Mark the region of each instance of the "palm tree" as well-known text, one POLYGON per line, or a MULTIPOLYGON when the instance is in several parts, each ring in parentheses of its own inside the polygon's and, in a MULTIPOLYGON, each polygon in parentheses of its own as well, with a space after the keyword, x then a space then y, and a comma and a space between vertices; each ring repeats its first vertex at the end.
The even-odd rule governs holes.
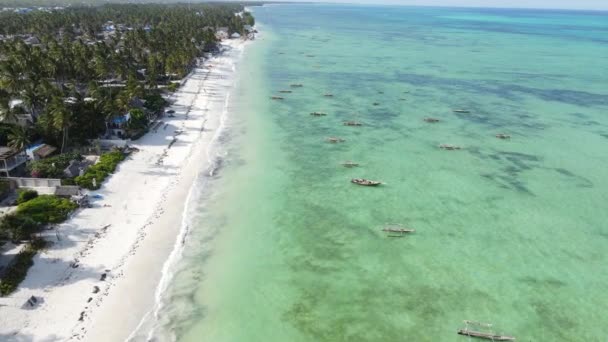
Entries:
POLYGON ((62 97, 56 96, 51 99, 49 115, 50 113, 53 128, 57 130, 62 132, 61 153, 63 153, 67 142, 69 138, 68 134, 71 123, 72 112, 66 106, 62 97))
POLYGON ((25 149, 28 144, 30 143, 28 134, 27 130, 23 127, 19 126, 14 126, 8 135, 8 146, 14 149, 19 151, 25 149))

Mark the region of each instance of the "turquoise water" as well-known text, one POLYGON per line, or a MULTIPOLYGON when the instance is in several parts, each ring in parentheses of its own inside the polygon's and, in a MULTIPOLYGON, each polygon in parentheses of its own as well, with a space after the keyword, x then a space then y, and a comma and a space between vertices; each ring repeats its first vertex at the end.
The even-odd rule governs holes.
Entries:
POLYGON ((263 36, 249 48, 240 69, 241 78, 234 95, 233 112, 220 150, 228 152, 218 176, 211 178, 200 198, 182 259, 165 297, 159 325, 182 341, 465 341, 456 331, 465 319, 494 323, 494 330, 517 337, 519 341, 606 341, 608 309, 608 211, 608 14, 587 12, 307 5, 275 5, 253 8, 263 36), (387 238, 379 229, 386 223, 399 223, 417 230, 405 238, 387 238), (357 187, 349 182, 355 176, 386 182, 378 188, 357 187), (281 102, 269 99, 281 90, 292 90, 281 102), (437 147, 443 143, 459 145, 463 150, 445 151, 437 147), (347 159, 362 164, 352 170, 339 165, 347 159), (360 120, 362 127, 343 127, 343 120, 360 120), (344 138, 343 144, 329 144, 324 140, 331 136, 344 138), (427 115, 442 120, 434 125, 422 121, 427 115), (510 134, 511 140, 496 139, 496 133, 510 134), (309 116, 314 110, 329 113, 324 117, 309 116), (289 88, 291 83, 302 83, 302 88, 289 88), (457 107, 471 113, 453 113, 457 107))

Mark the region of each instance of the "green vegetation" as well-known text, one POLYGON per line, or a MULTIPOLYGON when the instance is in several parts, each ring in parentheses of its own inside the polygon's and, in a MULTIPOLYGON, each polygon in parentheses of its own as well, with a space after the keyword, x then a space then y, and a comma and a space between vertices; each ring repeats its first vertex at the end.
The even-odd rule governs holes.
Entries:
POLYGON ((243 10, 243 4, 210 3, 206 4, 106 4, 99 6, 74 6, 56 11, 35 11, 25 14, 8 11, 0 12, 0 34, 16 36, 0 42, 0 121, 9 127, 0 127, 0 140, 17 149, 41 137, 46 143, 59 147, 62 153, 75 146, 87 145, 90 139, 95 139, 106 132, 112 119, 134 109, 133 102, 136 98, 145 99, 145 119, 136 123, 135 134, 141 134, 151 113, 160 113, 165 105, 158 85, 168 85, 168 90, 175 90, 178 86, 170 84, 170 80, 183 77, 195 67, 197 58, 205 52, 216 50, 215 30, 220 27, 226 27, 232 32, 244 33, 244 26, 254 22, 250 14, 234 15, 243 10), (28 129, 20 129, 16 124, 19 113, 30 113, 35 123, 28 129), (22 104, 12 108, 8 105, 12 99, 22 100, 22 104))
POLYGON ((5 180, 0 180, 0 200, 4 199, 10 192, 11 190, 11 186, 9 181, 5 180))
POLYGON ((0 280, 0 296, 6 296, 16 290, 18 286, 25 278, 29 269, 33 264, 33 258, 40 249, 44 248, 45 242, 42 240, 35 240, 30 243, 18 254, 13 262, 6 271, 2 278, 0 280))
POLYGON ((32 162, 28 166, 28 170, 32 177, 39 178, 65 178, 64 172, 63 172, 72 160, 82 160, 82 156, 77 153, 65 153, 52 157, 32 162))
POLYGON ((114 172, 118 164, 126 158, 122 151, 114 151, 101 155, 99 162, 92 166, 81 176, 76 177, 75 180, 76 184, 80 186, 92 190, 100 189, 99 188, 103 182, 110 174, 114 172))
POLYGON ((33 220, 32 218, 22 215, 13 213, 4 216, 0 222, 0 235, 4 240, 19 241, 27 240, 31 239, 34 234, 40 231, 41 225, 33 220))
POLYGON ((69 213, 79 206, 70 200, 51 195, 41 195, 24 203, 19 204, 17 211, 17 215, 30 218, 36 222, 43 224, 52 223, 59 223, 65 221, 68 217, 69 213))
POLYGON ((37 197, 38 197, 38 195, 37 191, 33 190, 29 190, 24 190, 18 191, 18 193, 17 204, 21 204, 26 202, 37 197))

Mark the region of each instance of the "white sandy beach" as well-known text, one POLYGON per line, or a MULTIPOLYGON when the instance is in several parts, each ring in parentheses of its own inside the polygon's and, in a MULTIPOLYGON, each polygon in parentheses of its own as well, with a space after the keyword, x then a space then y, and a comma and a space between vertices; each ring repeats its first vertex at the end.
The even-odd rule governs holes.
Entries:
POLYGON ((92 208, 80 210, 69 220, 47 235, 54 245, 36 256, 34 264, 17 292, 6 298, 0 298, 0 341, 51 341, 72 340, 95 341, 125 341, 145 316, 154 310, 156 291, 163 274, 163 267, 174 249, 180 245, 183 217, 190 191, 199 173, 208 170, 214 157, 212 147, 222 127, 229 90, 234 86, 235 66, 246 44, 240 40, 226 42, 224 53, 206 62, 204 67, 197 68, 174 95, 175 103, 172 108, 176 111, 175 118, 164 117, 162 125, 139 140, 129 145, 141 149, 129 157, 95 194, 102 195, 101 199, 94 200, 92 208), (41 298, 43 302, 34 309, 24 309, 23 305, 31 295, 41 298), (170 145, 175 136, 177 141, 170 145))

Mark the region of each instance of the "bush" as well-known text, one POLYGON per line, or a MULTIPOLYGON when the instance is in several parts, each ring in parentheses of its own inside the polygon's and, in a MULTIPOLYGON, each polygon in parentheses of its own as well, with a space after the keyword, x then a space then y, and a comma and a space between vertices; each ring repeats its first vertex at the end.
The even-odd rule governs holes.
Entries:
POLYGON ((29 269, 33 264, 33 258, 36 254, 38 250, 44 247, 44 240, 36 240, 31 243, 22 250, 16 257, 12 265, 8 267, 4 275, 0 280, 0 296, 6 296, 13 292, 25 278, 29 269))
POLYGON ((78 205, 69 200, 52 195, 41 195, 33 199, 18 205, 17 214, 29 217, 34 221, 42 224, 51 223, 59 223, 65 221, 68 217, 69 213, 77 208, 78 205))
POLYGON ((169 83, 171 84, 167 85, 167 90, 171 92, 175 92, 179 87, 179 83, 169 83))
POLYGON ((0 234, 10 240, 14 241, 18 241, 27 240, 31 239, 32 235, 40 231, 41 225, 37 223, 31 218, 27 216, 13 213, 4 216, 0 222, 0 234))
POLYGON ((102 183, 109 174, 113 173, 120 162, 125 159, 125 155, 120 151, 113 151, 101 155, 100 160, 96 164, 92 166, 81 176, 76 177, 75 182, 80 186, 92 190, 99 189, 102 183), (93 179, 95 179, 95 184, 93 184, 93 179))
POLYGON ((164 107, 168 104, 166 100, 159 94, 155 93, 153 93, 145 96, 144 98, 146 102, 145 107, 149 110, 155 113, 162 111, 164 107))
POLYGON ((64 153, 56 156, 41 160, 32 162, 29 164, 28 169, 32 176, 38 178, 61 178, 65 177, 63 172, 65 168, 69 165, 70 161, 75 160, 81 160, 82 156, 77 153, 64 153))
POLYGON ((37 191, 33 190, 20 190, 19 193, 17 200, 17 204, 25 203, 26 202, 37 197, 38 197, 38 195, 37 191))
POLYGON ((4 199, 11 191, 11 186, 9 181, 1 180, 0 181, 0 200, 4 199))

